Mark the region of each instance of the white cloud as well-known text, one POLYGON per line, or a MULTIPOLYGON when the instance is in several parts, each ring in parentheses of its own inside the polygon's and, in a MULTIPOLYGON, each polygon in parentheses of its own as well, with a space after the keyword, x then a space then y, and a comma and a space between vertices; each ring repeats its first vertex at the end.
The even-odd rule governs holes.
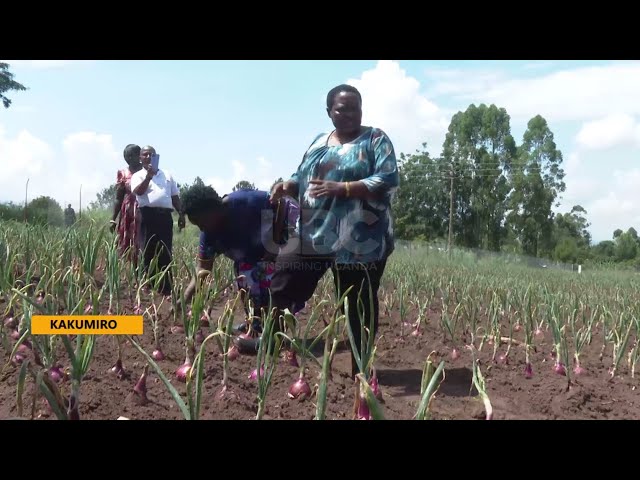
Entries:
POLYGON ((474 69, 472 75, 468 69, 460 68, 446 68, 437 66, 428 68, 425 72, 428 81, 427 95, 431 97, 448 96, 468 98, 484 92, 488 90, 494 85, 508 80, 506 73, 500 70, 492 69, 474 69))
POLYGON ((624 171, 616 170, 608 181, 583 175, 575 175, 567 179, 567 188, 563 196, 562 207, 558 210, 562 213, 568 212, 573 205, 581 205, 587 210, 587 218, 591 225, 590 230, 594 243, 611 239, 614 230, 620 228, 626 231, 630 226, 640 230, 640 212, 637 191, 640 184, 640 168, 634 168, 624 171))
POLYGON ((580 67, 561 70, 531 78, 514 78, 501 71, 480 72, 457 69, 439 69, 427 71, 427 76, 435 83, 429 87, 429 92, 451 94, 458 102, 492 103, 505 108, 514 119, 527 120, 538 113, 551 122, 567 120, 589 121, 622 112, 632 115, 640 115, 640 97, 637 93, 637 86, 640 82, 640 64, 636 62, 614 62, 603 66, 580 67))
POLYGON ((363 98, 363 124, 379 127, 387 133, 394 144, 397 156, 401 153, 414 153, 416 149, 420 149, 423 142, 427 142, 430 153, 439 155, 450 118, 446 113, 422 93, 420 83, 416 78, 407 75, 396 61, 379 61, 375 68, 364 72, 359 79, 351 79, 346 82, 358 88, 363 98))
POLYGON ((571 177, 575 174, 578 173, 581 162, 579 156, 575 151, 569 155, 563 168, 564 172, 567 177, 571 177))
POLYGON ((258 189, 268 191, 278 176, 273 171, 272 163, 267 160, 263 157, 258 157, 256 161, 250 163, 251 167, 248 171, 245 163, 238 160, 234 160, 230 161, 233 172, 229 177, 210 177, 203 180, 206 184, 210 185, 221 195, 230 193, 235 185, 240 181, 245 180, 254 184, 258 189))
POLYGON ((556 62, 550 61, 539 61, 535 62, 530 62, 523 65, 522 68, 524 70, 537 70, 550 68, 556 65, 556 62))
POLYGON ((82 204, 85 209, 98 192, 107 187, 115 181, 117 170, 126 166, 113 146, 111 136, 92 132, 79 132, 68 135, 60 145, 53 146, 24 130, 20 132, 13 138, 8 136, 5 129, 0 126, 0 158, 9 160, 3 164, 3 175, 0 175, 0 201, 13 201, 19 203, 24 202, 25 186, 29 178, 28 199, 31 200, 39 196, 49 196, 55 199, 63 206, 70 202, 77 211, 79 206, 80 187, 82 184, 82 204))
POLYGON ((576 137, 576 141, 581 148, 588 150, 602 150, 620 146, 631 146, 640 144, 640 123, 636 122, 633 116, 623 113, 618 114, 612 114, 598 120, 591 121, 584 124, 576 137))

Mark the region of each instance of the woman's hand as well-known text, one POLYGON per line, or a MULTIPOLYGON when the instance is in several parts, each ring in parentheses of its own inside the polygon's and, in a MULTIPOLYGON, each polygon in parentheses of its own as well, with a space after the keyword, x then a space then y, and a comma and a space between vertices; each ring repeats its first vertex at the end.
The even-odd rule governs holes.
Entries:
POLYGON ((284 182, 280 182, 274 185, 272 188, 269 201, 274 204, 284 196, 288 196, 295 197, 297 194, 297 183, 290 181, 286 181, 284 182))
POLYGON ((345 195, 345 185, 343 182, 339 182, 323 180, 310 180, 309 184, 313 186, 309 188, 309 196, 313 198, 326 197, 340 197, 345 195))

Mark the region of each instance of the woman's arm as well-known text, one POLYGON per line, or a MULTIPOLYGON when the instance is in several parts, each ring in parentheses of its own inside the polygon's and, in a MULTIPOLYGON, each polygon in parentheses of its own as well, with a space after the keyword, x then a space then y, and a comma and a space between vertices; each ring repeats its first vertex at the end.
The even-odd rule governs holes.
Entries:
POLYGON ((398 187, 399 177, 396 158, 393 145, 388 137, 383 131, 378 129, 374 134, 372 140, 373 145, 374 165, 373 173, 366 178, 350 182, 339 182, 319 180, 312 180, 308 183, 315 186, 309 190, 309 196, 316 197, 329 196, 347 198, 357 198, 365 200, 375 200, 383 198, 389 191, 398 187))
POLYGON ((116 221, 121 209, 124 198, 126 193, 126 189, 123 183, 116 183, 116 200, 114 205, 114 209, 113 209, 111 222, 112 224, 111 230, 113 231, 115 229, 116 221))
POLYGON ((201 272, 210 272, 213 266, 214 258, 206 259, 198 258, 196 264, 196 276, 192 278, 189 284, 185 290, 184 295, 185 302, 188 302, 194 294, 198 280, 202 281, 207 275, 201 272))

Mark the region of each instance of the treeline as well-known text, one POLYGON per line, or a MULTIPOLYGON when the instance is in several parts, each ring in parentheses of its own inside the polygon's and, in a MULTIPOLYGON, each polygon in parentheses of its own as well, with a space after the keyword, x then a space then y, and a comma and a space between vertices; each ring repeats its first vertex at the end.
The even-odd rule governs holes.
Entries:
POLYGON ((64 213, 62 208, 58 202, 50 197, 42 196, 28 202, 25 213, 24 204, 20 205, 12 202, 0 204, 0 220, 12 220, 40 225, 64 226, 64 213))
POLYGON ((400 154, 398 159, 401 182, 393 203, 396 236, 400 239, 447 242, 451 224, 451 241, 454 246, 514 253, 551 259, 566 263, 623 262, 640 265, 640 244, 635 229, 625 233, 617 229, 614 240, 592 245, 587 212, 582 206, 576 205, 568 212, 554 213, 565 187, 565 173, 562 168, 563 156, 554 141, 554 136, 546 120, 540 114, 531 119, 522 138, 518 143, 511 134, 510 117, 503 107, 471 104, 466 111, 453 115, 440 155, 434 158, 429 155, 426 144, 414 154, 400 154))

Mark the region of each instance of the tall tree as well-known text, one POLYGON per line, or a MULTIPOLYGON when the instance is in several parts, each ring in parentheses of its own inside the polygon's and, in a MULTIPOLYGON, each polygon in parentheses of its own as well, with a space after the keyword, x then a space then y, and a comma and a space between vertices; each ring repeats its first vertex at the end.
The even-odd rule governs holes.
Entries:
POLYGON ((5 94, 10 91, 24 91, 28 88, 14 80, 14 74, 9 71, 9 64, 5 63, 0 63, 0 98, 5 108, 9 108, 12 102, 5 94))
POLYGON ((571 257, 572 261, 577 262, 581 262, 590 257, 590 251, 591 235, 588 230, 590 224, 586 218, 587 212, 581 205, 575 205, 569 213, 556 215, 554 221, 555 226, 552 243, 554 246, 554 253, 555 257, 562 261, 566 261, 566 254, 563 259, 558 254, 559 249, 566 250, 569 244, 575 245, 574 253, 571 257))
POLYGON ((401 154, 398 163, 398 168, 401 188, 397 190, 392 206, 395 235, 399 238, 429 240, 446 236, 448 225, 449 203, 449 181, 442 173, 439 159, 431 159, 427 150, 427 145, 423 144, 424 151, 409 155, 401 154))
POLYGON ((443 158, 450 171, 454 178, 454 229, 459 242, 468 247, 483 248, 498 251, 506 235, 504 223, 507 206, 507 198, 510 188, 507 176, 516 152, 515 142, 510 132, 510 118, 505 109, 483 104, 477 107, 472 104, 463 112, 458 112, 452 119, 443 147, 443 158))
POLYGON ((565 191, 564 172, 560 166, 562 162, 562 154, 556 147, 553 134, 544 118, 538 115, 529 121, 511 173, 512 186, 513 188, 510 200, 510 212, 508 216, 509 223, 519 238, 524 253, 538 257, 541 242, 544 249, 548 251, 553 247, 548 241, 552 238, 553 224, 553 214, 552 209, 561 193, 565 191))
MULTIPOLYGON (((615 252, 616 259, 619 261, 624 261, 633 259, 636 257, 638 248, 636 239, 630 229, 626 232, 617 237, 616 241, 615 252)), ((633 232, 635 233, 635 229, 633 232)))
POLYGON ((89 209, 104 209, 111 210, 114 206, 116 194, 116 185, 115 183, 105 188, 96 195, 96 200, 89 204, 89 209))

